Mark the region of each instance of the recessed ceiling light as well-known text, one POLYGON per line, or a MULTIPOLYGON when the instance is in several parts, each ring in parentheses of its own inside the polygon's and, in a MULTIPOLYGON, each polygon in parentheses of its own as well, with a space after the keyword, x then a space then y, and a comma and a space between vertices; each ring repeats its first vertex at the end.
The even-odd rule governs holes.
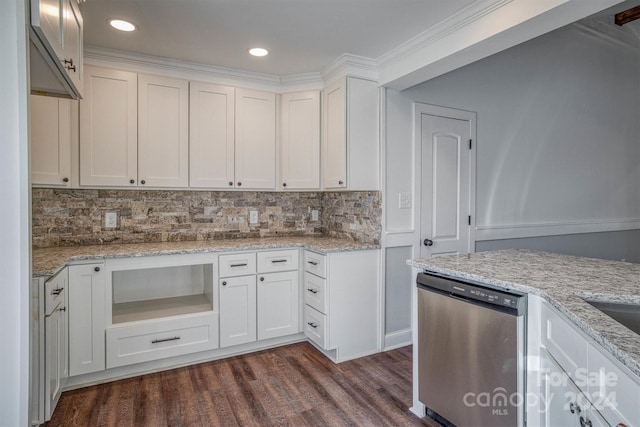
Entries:
POLYGON ((135 30, 136 26, 130 22, 118 19, 111 19, 107 22, 114 28, 121 31, 130 32, 135 30))
POLYGON ((261 48, 251 48, 249 51, 249 52, 252 56, 261 57, 268 55, 269 51, 267 49, 261 48))

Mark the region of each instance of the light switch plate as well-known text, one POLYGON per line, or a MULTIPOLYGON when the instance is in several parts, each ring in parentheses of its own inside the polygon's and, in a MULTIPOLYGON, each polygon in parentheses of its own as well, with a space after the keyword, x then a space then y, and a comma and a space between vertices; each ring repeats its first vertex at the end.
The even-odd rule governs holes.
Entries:
POLYGON ((399 208, 402 209, 410 209, 412 206, 412 200, 411 193, 407 192, 402 192, 400 193, 399 194, 399 208))
POLYGON ((117 212, 106 212, 105 215, 105 228, 117 228, 118 214, 117 212))
POLYGON ((258 216, 258 211, 256 210, 250 210, 249 213, 249 223, 252 224, 258 224, 259 221, 258 216))
POLYGON ((315 209, 311 211, 311 220, 314 221, 318 221, 319 219, 319 211, 315 209))

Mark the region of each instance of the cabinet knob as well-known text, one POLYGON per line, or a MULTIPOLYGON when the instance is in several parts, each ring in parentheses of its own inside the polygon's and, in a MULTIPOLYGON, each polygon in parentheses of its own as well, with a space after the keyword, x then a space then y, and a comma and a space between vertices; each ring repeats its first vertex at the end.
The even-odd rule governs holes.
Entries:
POLYGON ((238 181, 237 186, 241 186, 242 184, 243 183, 239 182, 238 181))
POLYGON ((285 187, 288 185, 285 183, 283 183, 282 186, 285 187))
POLYGON ((233 186, 233 182, 231 180, 229 183, 229 186, 233 186))
POLYGON ((76 67, 73 63, 73 59, 72 58, 70 59, 65 59, 63 60, 66 69, 71 71, 76 72, 76 67))
POLYGON ((130 184, 134 184, 135 182, 135 180, 134 179, 130 179, 129 183, 130 181, 130 184))
POLYGON ((226 280, 225 282, 224 280, 222 283, 223 286, 226 286, 227 284, 226 280))
POLYGON ((61 180, 65 183, 68 183, 69 182, 69 178, 68 177, 65 177, 61 180))
POLYGON ((141 184, 143 185, 147 183, 146 182, 145 180, 141 180, 141 184))
POLYGON ((66 307, 62 307, 58 310, 61 311, 66 312, 66 307))
POLYGON ((264 277, 260 277, 260 281, 263 282, 265 280, 264 277))
POLYGON ((341 180, 339 180, 338 183, 339 185, 343 185, 343 181, 341 180))
POLYGON ((99 266, 96 266, 94 269, 95 272, 99 272, 101 270, 99 266))

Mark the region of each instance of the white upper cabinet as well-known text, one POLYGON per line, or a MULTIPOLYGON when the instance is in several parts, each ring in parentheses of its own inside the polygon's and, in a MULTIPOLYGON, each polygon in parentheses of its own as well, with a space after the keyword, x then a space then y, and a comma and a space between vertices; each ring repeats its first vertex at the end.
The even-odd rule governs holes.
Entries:
POLYGON ((303 92, 283 94, 281 98, 281 131, 280 135, 281 147, 280 157, 281 171, 281 188, 286 189, 318 189, 320 185, 320 96, 319 91, 308 91, 303 92))
POLYGON ((80 186, 137 186, 137 77, 136 73, 87 66, 85 72, 85 95, 80 104, 80 186))
POLYGON ((275 189, 276 161, 276 103, 274 94, 259 91, 243 89, 236 89, 235 156, 235 182, 237 188, 262 189, 275 189))
POLYGON ((31 0, 31 22, 33 46, 31 50, 31 88, 36 91, 48 92, 68 95, 75 99, 82 97, 83 87, 82 83, 83 63, 83 21, 79 8, 77 0, 31 0))
POLYGON ((139 185, 158 187, 187 187, 189 160, 188 121, 189 109, 188 99, 189 93, 187 81, 183 80, 156 76, 138 75, 138 171, 139 185))
POLYGON ((54 97, 38 96, 31 95, 30 100, 30 130, 31 152, 31 169, 32 183, 36 185, 47 185, 69 187, 71 171, 71 114, 73 101, 54 97))
POLYGON ((379 158, 378 135, 378 91, 376 82, 348 76, 327 86, 324 91, 323 104, 323 138, 322 143, 323 187, 329 189, 374 190, 379 189, 379 158))
POLYGON ((234 133, 235 103, 235 88, 204 83, 190 82, 190 132, 189 139, 190 161, 190 175, 189 186, 199 188, 233 188, 235 184, 234 166, 235 162, 234 155, 235 137, 234 133))

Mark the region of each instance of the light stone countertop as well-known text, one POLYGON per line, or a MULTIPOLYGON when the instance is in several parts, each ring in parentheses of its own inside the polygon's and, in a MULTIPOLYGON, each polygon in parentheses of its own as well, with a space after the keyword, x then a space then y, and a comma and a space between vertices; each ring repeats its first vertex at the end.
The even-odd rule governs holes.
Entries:
POLYGON ((380 249, 379 245, 359 242, 343 239, 323 237, 279 237, 275 238, 263 238, 173 242, 126 244, 115 244, 84 246, 41 248, 32 250, 32 269, 34 277, 49 277, 67 265, 75 262, 116 258, 213 252, 257 250, 299 247, 322 253, 338 252, 373 249, 380 249))
POLYGON ((596 342, 600 344, 631 371, 640 378, 640 336, 581 299, 640 304, 640 264, 604 260, 525 250, 503 250, 462 255, 447 256, 430 259, 408 259, 408 264, 417 268, 458 278, 476 281, 501 289, 514 290, 539 295, 560 311, 596 342))

